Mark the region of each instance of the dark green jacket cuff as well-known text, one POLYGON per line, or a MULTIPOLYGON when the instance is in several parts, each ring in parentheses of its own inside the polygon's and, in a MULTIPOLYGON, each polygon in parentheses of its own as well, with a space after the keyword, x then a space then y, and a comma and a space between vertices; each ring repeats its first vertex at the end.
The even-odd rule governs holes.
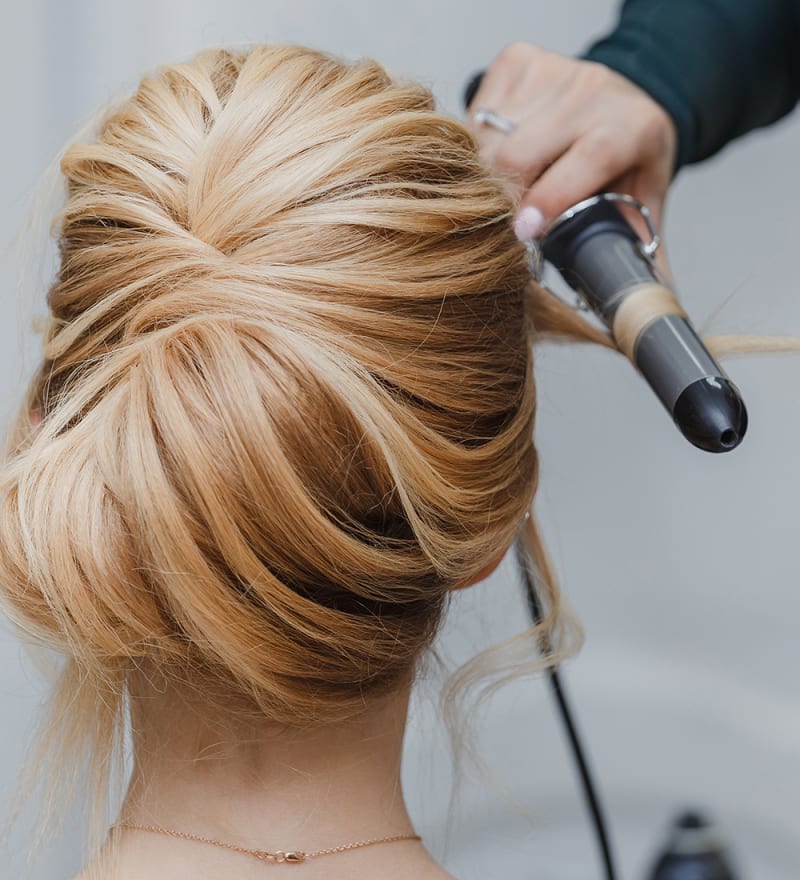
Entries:
POLYGON ((628 0, 623 4, 617 29, 591 47, 583 57, 606 64, 645 90, 669 112, 678 133, 678 151, 675 168, 710 157, 733 139, 757 127, 767 125, 791 111, 800 96, 800 4, 794 0, 628 0))

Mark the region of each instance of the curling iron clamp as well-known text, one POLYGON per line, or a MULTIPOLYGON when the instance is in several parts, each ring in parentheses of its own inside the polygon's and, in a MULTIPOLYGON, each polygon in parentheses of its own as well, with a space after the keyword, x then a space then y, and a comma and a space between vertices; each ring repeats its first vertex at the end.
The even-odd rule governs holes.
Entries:
POLYGON ((738 391, 701 340, 652 260, 661 241, 647 208, 632 196, 615 193, 600 193, 574 205, 555 219, 543 239, 532 242, 534 276, 541 281, 542 259, 548 260, 580 297, 581 307, 593 310, 609 328, 617 344, 649 384, 685 437, 694 445, 709 452, 727 452, 739 445, 747 428, 747 412, 738 391), (642 242, 617 207, 617 202, 632 206, 640 212, 650 233, 650 242, 642 242))

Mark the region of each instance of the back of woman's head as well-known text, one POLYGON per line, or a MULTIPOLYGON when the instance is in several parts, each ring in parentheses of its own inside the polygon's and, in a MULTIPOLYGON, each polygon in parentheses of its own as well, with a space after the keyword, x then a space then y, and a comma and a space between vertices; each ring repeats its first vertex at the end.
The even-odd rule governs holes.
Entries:
POLYGON ((62 159, 68 199, 57 220, 61 264, 50 292, 44 354, 10 438, 0 500, 0 579, 16 621, 70 657, 62 684, 62 706, 95 708, 94 737, 118 716, 131 669, 155 668, 168 679, 201 685, 205 694, 289 725, 324 724, 352 716, 408 679, 434 636, 451 589, 469 578, 513 539, 535 486, 530 290, 526 253, 509 226, 513 207, 500 182, 478 160, 474 139, 462 125, 436 112, 428 89, 393 80, 372 60, 350 65, 301 47, 281 46, 238 52, 211 50, 145 78, 134 95, 105 116, 93 143, 71 145, 62 159))

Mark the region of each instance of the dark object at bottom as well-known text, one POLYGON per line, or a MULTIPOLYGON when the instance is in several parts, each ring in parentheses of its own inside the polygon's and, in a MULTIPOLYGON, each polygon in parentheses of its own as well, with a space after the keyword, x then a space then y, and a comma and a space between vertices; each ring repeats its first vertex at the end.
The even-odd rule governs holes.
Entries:
POLYGON ((667 844, 646 880, 739 880, 728 860, 721 842, 714 827, 701 815, 695 812, 687 812, 678 817, 673 826, 667 844))

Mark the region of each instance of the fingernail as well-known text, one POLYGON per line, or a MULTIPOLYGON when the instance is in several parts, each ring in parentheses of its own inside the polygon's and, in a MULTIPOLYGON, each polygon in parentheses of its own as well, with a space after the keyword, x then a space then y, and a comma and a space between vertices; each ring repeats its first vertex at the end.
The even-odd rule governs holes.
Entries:
POLYGON ((541 211, 533 205, 524 208, 518 213, 513 223, 514 232, 520 241, 526 241, 536 237, 542 228, 544 223, 544 217, 541 211))

